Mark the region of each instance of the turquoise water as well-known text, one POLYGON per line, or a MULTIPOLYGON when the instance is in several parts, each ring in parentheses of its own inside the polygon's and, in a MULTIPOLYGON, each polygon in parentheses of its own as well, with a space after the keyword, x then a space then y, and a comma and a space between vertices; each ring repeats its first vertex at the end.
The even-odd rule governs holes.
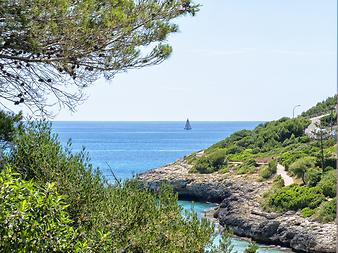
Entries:
MULTIPOLYGON (((185 122, 73 122, 59 122, 53 122, 53 129, 59 136, 61 143, 65 145, 71 138, 74 151, 80 151, 84 146, 91 156, 91 161, 94 165, 99 167, 103 174, 110 178, 108 163, 111 167, 118 178, 123 180, 129 178, 138 173, 164 165, 193 152, 206 148, 236 131, 243 129, 252 129, 261 122, 191 122, 192 130, 188 131, 184 130, 185 122)), ((189 209, 193 208, 200 216, 207 209, 213 206, 212 204, 184 201, 178 201, 183 208, 189 209)), ((243 240, 234 239, 233 243, 237 252, 244 252, 247 242, 243 240)), ((260 252, 282 252, 271 249, 260 248, 260 252)))

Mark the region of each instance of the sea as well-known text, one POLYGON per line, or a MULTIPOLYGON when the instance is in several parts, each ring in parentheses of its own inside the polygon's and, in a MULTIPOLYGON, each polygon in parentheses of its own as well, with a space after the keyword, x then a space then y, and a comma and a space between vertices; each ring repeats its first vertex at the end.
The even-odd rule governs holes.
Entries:
MULTIPOLYGON (((172 162, 189 154, 206 148, 215 143, 225 138, 236 131, 244 129, 252 129, 262 122, 243 121, 209 122, 191 121, 192 130, 184 130, 185 121, 166 122, 162 121, 158 122, 135 122, 131 121, 121 122, 114 121, 106 122, 102 121, 98 122, 88 121, 53 121, 53 130, 58 136, 61 143, 65 146, 70 140, 73 152, 77 152, 84 149, 88 152, 92 164, 100 169, 102 173, 110 180, 114 180, 110 171, 111 168, 118 180, 125 180, 131 178, 140 173, 172 162)), ((206 210, 215 206, 215 204, 189 201, 179 201, 179 204, 185 209, 192 209, 201 216, 206 210)), ((248 241, 240 238, 233 238, 232 243, 236 252, 240 253, 245 251, 248 241)), ((276 253, 287 252, 279 248, 263 245, 259 245, 259 253, 267 252, 272 253, 276 253)), ((219 240, 216 238, 215 243, 219 240)))

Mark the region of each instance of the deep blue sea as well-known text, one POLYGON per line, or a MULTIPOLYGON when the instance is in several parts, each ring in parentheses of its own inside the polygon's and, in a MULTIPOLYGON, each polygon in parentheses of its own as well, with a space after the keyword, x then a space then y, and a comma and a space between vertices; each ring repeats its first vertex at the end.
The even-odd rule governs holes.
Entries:
MULTIPOLYGON (((118 178, 124 180, 144 171, 170 163, 188 154, 205 148, 223 139, 236 131, 243 129, 252 129, 262 122, 191 122, 192 130, 184 130, 185 122, 82 122, 78 121, 74 122, 70 121, 66 122, 56 121, 53 124, 53 129, 59 136, 61 143, 65 145, 70 138, 71 140, 74 152, 82 150, 83 146, 88 151, 93 165, 99 167, 103 174, 111 179, 111 174, 109 171, 108 163, 118 178)), ((187 209, 193 208, 197 213, 202 214, 204 210, 213 206, 212 204, 184 201, 179 201, 180 205, 187 209)), ((239 253, 244 251, 247 241, 234 239, 235 250, 239 253)), ((261 247, 259 252, 282 252, 276 249, 261 247)))

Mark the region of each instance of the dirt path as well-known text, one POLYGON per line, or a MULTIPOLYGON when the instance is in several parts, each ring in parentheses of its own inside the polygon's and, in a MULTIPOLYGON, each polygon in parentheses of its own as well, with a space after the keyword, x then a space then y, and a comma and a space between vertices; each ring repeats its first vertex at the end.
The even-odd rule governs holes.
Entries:
POLYGON ((286 171, 284 166, 278 163, 277 166, 277 175, 281 175, 282 179, 283 178, 285 186, 287 186, 293 184, 294 182, 293 178, 288 175, 286 171))

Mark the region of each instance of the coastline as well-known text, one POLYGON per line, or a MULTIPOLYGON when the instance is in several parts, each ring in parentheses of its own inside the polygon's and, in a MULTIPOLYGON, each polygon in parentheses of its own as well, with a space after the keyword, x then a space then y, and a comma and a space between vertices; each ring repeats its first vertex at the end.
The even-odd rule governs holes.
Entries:
MULTIPOLYGON (((204 213, 204 217, 213 222, 218 229, 220 228, 222 229, 223 227, 219 224, 219 220, 216 218, 215 218, 217 211, 219 207, 219 204, 215 204, 218 206, 207 209, 204 213)), ((260 242, 259 247, 262 248, 267 248, 275 250, 278 250, 287 253, 289 253, 296 252, 291 249, 292 248, 283 247, 279 245, 265 244, 261 244, 260 242)), ((252 239, 248 237, 244 237, 238 236, 235 234, 231 235, 232 239, 238 240, 245 241, 249 243, 253 240, 252 239)))
POLYGON ((223 173, 201 174, 189 173, 191 166, 181 159, 175 162, 143 173, 138 176, 138 180, 151 189, 156 189, 162 182, 168 182, 178 194, 180 199, 219 203, 219 208, 212 214, 222 226, 226 225, 230 227, 236 236, 252 239, 260 243, 271 245, 278 245, 284 247, 290 248, 298 252, 335 252, 336 229, 336 225, 332 223, 323 224, 309 219, 301 217, 298 213, 291 211, 283 213, 270 213, 263 210, 260 204, 263 193, 267 191, 271 186, 271 180, 258 182, 258 175, 254 174, 244 175, 235 175, 231 173, 223 173))

